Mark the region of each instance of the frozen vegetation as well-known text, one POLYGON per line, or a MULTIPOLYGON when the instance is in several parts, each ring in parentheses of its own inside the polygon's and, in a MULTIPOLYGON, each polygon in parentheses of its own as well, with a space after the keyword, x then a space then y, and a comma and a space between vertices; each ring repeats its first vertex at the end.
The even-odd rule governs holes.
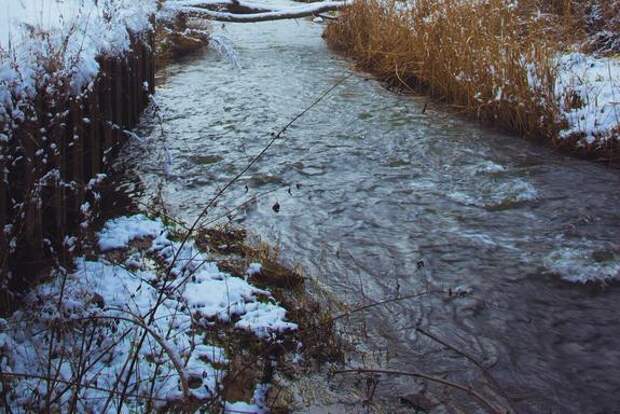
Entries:
POLYGON ((34 0, 30 1, 0 0, 0 7, 3 11, 0 17, 0 124, 15 121, 23 121, 24 113, 35 94, 48 87, 52 79, 62 79, 69 83, 69 93, 79 94, 99 73, 98 55, 121 56, 130 48, 130 36, 142 33, 151 28, 150 18, 156 10, 156 0, 66 0, 61 2, 54 0, 34 0))
MULTIPOLYGON (((230 410, 241 408, 260 413, 269 384, 257 384, 253 403, 219 401, 223 380, 235 355, 222 339, 216 344, 207 334, 228 325, 237 330, 249 333, 264 342, 278 342, 283 333, 295 330, 298 326, 286 319, 286 311, 271 296, 270 292, 255 287, 246 280, 225 273, 189 240, 185 243, 173 239, 168 230, 160 221, 138 215, 110 220, 98 235, 98 243, 101 253, 96 257, 76 257, 74 271, 55 270, 53 279, 34 288, 25 300, 24 306, 7 320, 0 320, 0 338, 1 372, 12 379, 7 394, 8 404, 15 412, 38 411, 50 405, 63 413, 73 408, 80 412, 106 412, 124 401, 122 412, 136 412, 149 404, 161 408, 176 403, 215 401, 230 410), (144 344, 139 345, 144 332, 144 344)), ((248 273, 260 272, 260 265, 252 264, 248 273)))
MULTIPOLYGON (((31 289, 17 311, 0 322, 0 390, 5 406, 16 412, 49 410, 87 412, 130 412, 200 406, 216 407, 225 412, 267 412, 266 400, 271 384, 256 380, 251 401, 225 401, 223 384, 238 356, 225 337, 231 333, 250 336, 256 343, 283 344, 287 334, 298 330, 298 325, 287 318, 287 312, 270 291, 251 284, 250 278, 261 273, 261 263, 250 263, 243 278, 224 272, 191 238, 184 240, 159 220, 139 215, 113 218, 97 233, 95 253, 76 256, 69 267, 56 266, 44 281, 31 289)), ((37 94, 61 86, 75 96, 88 89, 99 73, 98 56, 123 56, 131 46, 132 38, 152 29, 152 18, 158 7, 157 0, 39 0, 28 3, 0 0, 4 13, 0 18, 0 127, 0 143, 11 142, 10 131, 25 119, 37 94)), ((443 80, 468 92, 462 94, 479 109, 486 108, 500 112, 507 107, 518 107, 521 116, 542 102, 553 116, 547 118, 535 116, 538 128, 552 120, 555 140, 575 142, 576 147, 616 148, 620 129, 620 64, 616 58, 561 51, 550 54, 550 73, 540 69, 534 59, 518 53, 497 66, 485 56, 455 63, 443 80), (515 79, 523 81, 521 97, 514 90, 515 79), (467 64, 474 60, 478 66, 468 72, 467 64)), ((342 2, 327 2, 317 5, 271 8, 248 2, 182 0, 165 5, 162 14, 187 13, 227 21, 248 22, 296 17, 341 7, 342 2), (208 9, 229 5, 244 7, 254 13, 238 14, 208 9)), ((592 249, 586 252, 566 247, 555 250, 544 259, 543 268, 572 283, 608 282, 620 277, 620 268, 615 252, 592 249)), ((446 197, 464 206, 501 210, 537 200, 542 196, 530 182, 516 177, 499 184, 494 179, 479 187, 479 194, 448 190, 446 197)), ((210 36, 214 47, 239 68, 236 52, 226 35, 210 36)), ((475 166, 474 175, 502 173, 505 167, 491 162, 475 166)), ((423 18, 432 34, 449 16, 431 13, 423 18)), ((463 234, 488 246, 496 243, 484 234, 463 234)), ((502 60, 509 54, 502 48, 494 57, 502 60)), ((84 202, 81 213, 90 214, 90 205, 84 202)), ((398 13, 408 12, 401 4, 398 13)), ((396 69, 397 81, 404 83, 396 69)))
POLYGON ((560 138, 568 138, 575 135, 582 137, 582 144, 593 144, 599 140, 604 141, 610 139, 620 141, 620 61, 616 58, 598 57, 581 53, 568 53, 560 56, 557 61, 556 94, 561 111, 562 118, 566 121, 566 125, 560 132, 560 138))
MULTIPOLYGON (((505 0, 487 0, 479 2, 452 0, 401 2, 370 0, 355 3, 335 22, 328 26, 326 37, 331 44, 360 61, 364 67, 397 84, 421 89, 456 105, 477 118, 527 136, 546 139, 560 147, 575 149, 585 154, 616 152, 620 144, 620 64, 617 57, 578 52, 582 44, 563 39, 576 36, 579 25, 588 26, 588 18, 567 24, 568 17, 549 12, 553 2, 528 3, 505 0)), ((606 32, 608 37, 620 38, 619 32, 606 32)), ((613 7, 618 7, 615 2, 607 2, 613 7)))

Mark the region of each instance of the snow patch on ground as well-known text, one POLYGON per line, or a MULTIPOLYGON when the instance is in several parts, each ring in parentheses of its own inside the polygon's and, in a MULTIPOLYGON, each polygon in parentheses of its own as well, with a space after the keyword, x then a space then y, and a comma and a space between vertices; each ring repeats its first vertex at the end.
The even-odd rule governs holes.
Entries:
POLYGON ((261 272, 262 268, 262 265, 259 263, 250 263, 250 264, 246 272, 246 273, 248 276, 252 276, 261 272))
POLYGON ((261 414, 268 413, 269 411, 266 405, 266 396, 269 389, 269 384, 258 384, 255 390, 251 403, 241 402, 226 402, 224 408, 224 413, 242 413, 261 414))
POLYGON ((99 248, 103 251, 128 247, 129 242, 136 239, 148 237, 156 237, 164 232, 164 225, 159 221, 150 220, 145 215, 133 215, 135 216, 122 217, 109 221, 105 224, 103 229, 99 234, 99 248))
MULTIPOLYGON (((560 101, 561 112, 568 124, 566 128, 559 135, 563 138, 581 134, 585 143, 592 144, 599 140, 606 141, 614 129, 620 128, 620 63, 619 59, 597 57, 580 53, 570 53, 560 57, 558 63, 558 73, 556 81, 556 95, 560 101)), ((619 131, 616 131, 616 139, 620 139, 619 131)))
MULTIPOLYGON (((204 332, 216 322, 233 324, 236 328, 253 333, 261 340, 276 341, 280 333, 297 329, 296 325, 286 320, 286 310, 276 303, 269 292, 250 285, 247 281, 224 273, 199 250, 191 239, 184 244, 171 238, 167 229, 160 221, 138 215, 131 217, 123 217, 107 222, 98 236, 102 250, 128 248, 127 260, 122 263, 111 263, 104 255, 92 260, 77 258, 75 271, 67 275, 59 271, 51 280, 36 287, 27 297, 23 308, 12 315, 5 325, 0 324, 0 361, 2 372, 25 376, 15 381, 8 398, 14 412, 20 412, 26 408, 38 411, 44 401, 40 396, 47 393, 47 383, 42 377, 57 376, 54 395, 59 395, 57 406, 59 411, 65 411, 71 404, 72 392, 61 393, 67 385, 77 380, 84 384, 79 396, 78 412, 105 412, 118 403, 118 394, 126 377, 126 365, 132 356, 146 324, 150 330, 138 354, 136 372, 127 379, 128 395, 126 411, 141 411, 139 400, 151 396, 158 408, 184 397, 181 377, 192 382, 189 394, 201 401, 217 397, 228 363, 233 356, 216 344, 210 343, 204 332), (133 239, 151 237, 151 246, 145 250, 127 246, 133 239), (51 354, 51 368, 46 364, 51 354), (56 327, 54 340, 50 333, 56 327)), ((258 385, 253 403, 226 403, 227 409, 250 408, 250 412, 262 412, 266 385, 258 385)))

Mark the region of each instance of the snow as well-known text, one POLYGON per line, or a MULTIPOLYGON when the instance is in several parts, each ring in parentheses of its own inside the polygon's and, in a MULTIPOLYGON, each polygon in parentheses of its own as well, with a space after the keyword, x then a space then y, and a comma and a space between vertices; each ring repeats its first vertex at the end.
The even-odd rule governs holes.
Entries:
POLYGON ((244 304, 241 319, 234 325, 238 328, 251 331, 257 336, 264 339, 270 338, 274 332, 281 333, 296 329, 298 325, 285 321, 286 310, 279 306, 271 303, 253 302, 252 303, 244 304))
MULTIPOLYGON (((620 63, 619 59, 597 57, 580 53, 570 53, 560 57, 558 61, 558 73, 556 81, 556 95, 559 100, 563 116, 569 125, 562 131, 560 135, 563 139, 574 135, 583 136, 584 143, 593 144, 599 141, 604 142, 610 137, 613 130, 620 128, 620 63), (578 96, 582 105, 572 105, 568 104, 573 96, 578 96)), ((616 131, 616 139, 620 139, 620 134, 616 131)))
POLYGON ((209 345, 200 344, 195 347, 193 355, 198 357, 207 359, 212 362, 218 364, 227 364, 230 362, 226 357, 224 349, 220 347, 209 345))
MULTIPOLYGON (((342 8, 352 3, 351 0, 335 1, 321 1, 310 4, 306 4, 297 6, 290 6, 268 10, 259 6, 259 9, 255 9, 256 12, 243 14, 216 11, 201 7, 196 7, 194 0, 182 1, 171 1, 166 4, 166 8, 172 10, 181 8, 185 11, 207 16, 220 21, 239 22, 252 22, 273 20, 294 18, 298 18, 342 8)), ((227 1, 216 1, 201 4, 206 5, 220 4, 224 5, 232 3, 227 1)), ((253 5, 246 3, 250 8, 253 5)))
POLYGON ((99 234, 99 248, 103 251, 122 248, 126 247, 130 241, 141 238, 150 237, 155 238, 164 232, 164 227, 161 222, 148 219, 146 216, 140 214, 127 217, 122 217, 109 221, 105 224, 103 229, 99 234))
MULTIPOLYGON (((124 372, 142 332, 141 326, 146 323, 151 331, 139 353, 136 375, 129 378, 129 400, 123 412, 140 411, 136 397, 149 395, 153 384, 153 398, 157 407, 183 398, 182 378, 194 382, 189 391, 194 398, 202 401, 216 398, 232 355, 218 344, 209 342, 206 333, 217 321, 251 333, 263 341, 276 341, 282 332, 298 329, 296 325, 286 320, 286 310, 279 305, 268 291, 256 288, 243 279, 224 273, 199 250, 190 238, 185 244, 173 239, 162 221, 150 219, 142 214, 108 221, 98 235, 101 251, 125 247, 128 257, 121 263, 112 263, 103 255, 91 259, 79 258, 75 261, 76 270, 68 274, 59 271, 50 281, 35 287, 26 299, 25 306, 6 321, 6 327, 0 323, 0 353, 7 357, 0 359, 2 371, 30 376, 13 383, 13 392, 8 396, 13 412, 20 412, 29 407, 37 411, 43 401, 36 395, 45 395, 47 382, 37 377, 47 377, 47 361, 52 354, 52 375, 58 374, 57 392, 80 376, 85 387, 80 391, 80 412, 104 412, 118 402, 118 395, 113 395, 111 403, 106 404, 110 390, 118 389, 117 378, 124 372), (62 334, 57 334, 52 349, 49 332, 53 326, 62 326, 62 334), (130 247, 130 242, 137 239, 147 241, 150 247, 130 247)), ((226 403, 227 409, 247 408, 252 412, 263 412, 265 386, 258 384, 253 403, 226 403)), ((72 396, 68 392, 59 399, 58 411, 66 411, 72 396)))
POLYGON ((257 12, 260 11, 270 11, 274 9, 268 7, 264 4, 255 2, 240 0, 172 0, 168 0, 166 7, 189 7, 226 6, 237 5, 257 12))
POLYGON ((262 268, 262 265, 259 263, 250 263, 250 264, 246 272, 246 273, 248 276, 252 276, 261 272, 262 268))
POLYGON ((68 35, 81 42, 84 51, 88 51, 93 47, 102 51, 116 50, 122 52, 128 45, 128 29, 136 33, 150 29, 149 16, 156 11, 156 2, 152 0, 29 0, 0 0, 0 6, 4 12, 0 17, 0 47, 7 50, 10 46, 15 49, 26 48, 31 40, 32 30, 49 33, 55 35, 59 34, 63 37, 68 35))
MULTIPOLYGON (((130 32, 141 33, 151 29, 149 18, 156 11, 157 5, 155 0, 0 0, 0 8, 4 11, 0 16, 0 121, 9 116, 13 119, 25 119, 23 107, 36 93, 42 82, 49 82, 56 78, 68 80, 71 94, 79 94, 95 77, 100 69, 96 58, 101 55, 122 55, 130 48, 130 32)), ((47 90, 52 95, 54 90, 47 90)))
POLYGON ((269 389, 269 384, 258 384, 255 389, 251 403, 241 402, 226 402, 224 408, 224 413, 261 414, 268 413, 269 411, 266 405, 266 395, 269 389))

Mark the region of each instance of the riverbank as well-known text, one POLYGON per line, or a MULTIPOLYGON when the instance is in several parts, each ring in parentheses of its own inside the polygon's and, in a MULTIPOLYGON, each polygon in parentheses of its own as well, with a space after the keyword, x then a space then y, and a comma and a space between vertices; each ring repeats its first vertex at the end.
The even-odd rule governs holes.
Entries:
POLYGON ((89 39, 99 32, 90 32, 81 17, 102 11, 95 5, 89 11, 69 2, 49 18, 56 23, 63 22, 62 12, 75 11, 77 20, 67 22, 66 38, 71 42, 73 29, 88 39, 86 47, 73 55, 64 53, 52 42, 48 51, 33 48, 35 41, 43 41, 55 27, 40 27, 2 56, 11 76, 3 77, 3 132, 7 137, 2 160, 8 161, 1 200, 24 205, 3 203, 4 233, 2 280, 6 296, 0 321, 0 403, 7 412, 37 411, 106 412, 117 406, 122 410, 171 411, 204 409, 229 412, 286 412, 295 399, 286 390, 295 374, 319 363, 343 359, 327 313, 305 292, 303 276, 278 264, 276 255, 264 243, 255 248, 245 243, 245 232, 199 228, 194 235, 186 226, 166 216, 145 216, 117 187, 118 172, 110 169, 116 151, 128 138, 141 139, 131 131, 154 90, 155 65, 162 67, 175 59, 204 47, 209 39, 207 27, 163 8, 154 17, 152 8, 142 9, 143 4, 103 3, 103 15, 114 4, 113 16, 126 18, 110 24, 117 36, 127 36, 130 42, 111 53, 103 47, 108 38, 89 39), (36 156, 53 158, 53 163, 29 161, 22 169, 12 165, 27 138, 34 138, 43 150, 36 156), (47 229, 57 216, 70 217, 76 224, 47 229), (28 182, 23 197, 17 200, 20 172, 28 182), (56 186, 72 193, 69 208, 64 205, 65 197, 55 193, 56 186), (16 205, 40 219, 29 221, 15 209, 16 205), (50 89, 50 78, 56 79, 54 85, 71 85, 71 89, 50 89), (51 211, 46 196, 51 191, 57 204, 51 211), (58 100, 48 111, 38 103, 58 100), (66 66, 52 66, 60 58, 70 61, 66 66), (141 19, 143 26, 129 26, 131 19, 141 19), (50 175, 58 178, 50 183, 40 181, 50 175), (20 112, 29 124, 25 134, 20 112), (70 105, 68 115, 63 112, 66 101, 70 105), (49 156, 58 146, 62 150, 49 156))
MULTIPOLYGON (((377 306, 356 314, 360 321, 347 327, 370 358, 346 362, 346 369, 378 369, 433 373, 481 391, 488 389, 484 377, 466 358, 447 356, 444 348, 415 331, 415 326, 466 352, 484 365, 510 397, 527 396, 513 402, 518 412, 562 412, 580 414, 593 408, 610 412, 620 404, 614 392, 619 380, 608 367, 618 363, 614 353, 620 339, 615 311, 619 296, 618 214, 620 171, 559 153, 549 148, 477 125, 437 104, 420 95, 394 93, 372 77, 351 69, 351 61, 333 53, 320 37, 324 27, 307 20, 251 24, 214 25, 238 47, 236 65, 214 52, 188 57, 165 68, 157 95, 158 113, 147 115, 136 133, 143 141, 132 140, 120 156, 131 176, 140 177, 146 188, 137 198, 142 202, 163 198, 168 213, 191 223, 217 191, 274 137, 270 133, 287 123, 333 84, 349 77, 305 116, 210 210, 211 219, 246 226, 265 240, 277 241, 284 262, 302 265, 307 274, 318 277, 324 290, 352 308, 429 289, 461 289, 472 292, 465 296, 425 296, 377 306)), ((362 411, 372 395, 372 403, 387 403, 387 412, 412 411, 402 404, 424 389, 434 395, 444 395, 445 388, 394 375, 380 375, 374 394, 364 378, 356 392, 339 392, 341 412, 362 411)), ((332 394, 344 377, 334 376, 332 382, 317 378, 321 391, 306 394, 308 401, 332 394)), ((465 395, 447 392, 462 413, 477 410, 465 395)))
POLYGON ((125 1, 55 1, 41 0, 36 3, 1 5, 11 11, 0 19, 0 210, 0 281, 4 289, 0 297, 0 313, 9 312, 21 292, 27 291, 50 266, 69 265, 74 256, 80 252, 82 240, 88 236, 89 227, 100 220, 105 186, 113 185, 108 175, 110 165, 122 144, 134 136, 131 130, 138 122, 142 112, 149 104, 155 89, 155 71, 177 57, 208 45, 208 32, 204 24, 191 24, 156 0, 125 1))
POLYGON ((57 268, 25 297, 23 306, 7 319, 0 319, 1 398, 7 412, 38 411, 106 412, 114 406, 127 410, 193 411, 202 408, 214 412, 285 412, 291 402, 282 385, 274 377, 290 378, 316 360, 336 361, 342 358, 326 314, 305 294, 303 277, 279 265, 271 249, 247 246, 244 231, 205 230, 190 238, 186 229, 164 218, 150 218, 141 213, 109 220, 84 247, 71 268, 57 268))
POLYGON ((154 89, 155 64, 154 59, 153 21, 158 3, 153 0, 101 2, 55 1, 42 0, 34 3, 1 2, 0 6, 10 12, 3 14, 0 36, 0 167, 0 279, 3 287, 0 312, 10 311, 19 294, 30 289, 50 266, 70 265, 72 259, 80 250, 81 242, 87 235, 89 226, 99 218, 101 204, 101 188, 105 185, 109 165, 120 144, 126 141, 129 130, 135 126, 154 89))
MULTIPOLYGON (((609 412, 618 406, 618 379, 608 367, 616 365, 618 283, 618 171, 557 154, 542 147, 479 127, 431 103, 425 108, 425 98, 391 93, 382 84, 349 69, 347 61, 328 51, 320 37, 321 27, 304 20, 251 25, 226 24, 226 34, 239 49, 234 65, 214 53, 192 55, 167 67, 158 88, 156 112, 146 114, 123 153, 126 174, 146 183, 140 201, 163 198, 166 211, 191 223, 215 194, 272 139, 272 128, 286 124, 336 82, 347 79, 293 127, 262 162, 258 163, 209 211, 209 221, 247 223, 266 240, 277 240, 284 260, 299 261, 311 275, 320 275, 322 286, 357 313, 358 324, 341 317, 368 357, 348 362, 330 382, 323 375, 313 379, 321 386, 298 392, 310 405, 302 405, 301 411, 328 411, 317 406, 325 396, 336 396, 337 412, 366 411, 380 401, 393 403, 385 412, 446 411, 442 407, 427 409, 444 400, 461 412, 476 412, 468 398, 394 372, 427 372, 486 393, 485 369, 494 376, 522 412, 587 412, 593 408, 609 412), (444 346, 419 333, 418 328, 466 353, 447 357, 444 346), (355 392, 342 392, 341 381, 354 373, 355 392), (418 296, 430 288, 444 294, 418 296), (575 192, 575 183, 589 190, 575 192)), ((226 397, 225 401, 249 401, 257 381, 248 381, 246 398, 226 397)), ((211 245, 227 249, 228 236, 209 236, 211 245)), ((221 266, 224 272, 234 278, 233 267, 221 266)), ((236 267, 244 277, 249 264, 236 267)), ((300 324, 293 315, 286 315, 288 322, 300 324)), ((286 308, 273 289, 272 296, 286 308)))
MULTIPOLYGON (((620 111, 617 94, 620 89, 620 62, 616 59, 580 53, 579 49, 592 49, 594 35, 587 36, 576 29, 585 25, 586 17, 579 19, 570 14, 538 9, 526 2, 517 7, 502 0, 471 2, 458 0, 424 1, 407 6, 400 2, 358 1, 342 12, 338 20, 329 23, 324 36, 332 47, 353 58, 360 67, 399 87, 429 94, 436 99, 451 104, 459 111, 485 122, 584 156, 607 160, 617 160, 620 149, 620 111)), ((619 37, 617 32, 607 35, 619 37)))

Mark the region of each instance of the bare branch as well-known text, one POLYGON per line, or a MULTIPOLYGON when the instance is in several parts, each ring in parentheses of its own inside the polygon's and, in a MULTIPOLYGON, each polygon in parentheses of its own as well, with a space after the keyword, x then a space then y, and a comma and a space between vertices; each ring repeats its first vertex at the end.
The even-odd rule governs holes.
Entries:
POLYGON ((322 2, 306 5, 255 13, 243 14, 210 10, 206 8, 193 6, 186 6, 179 8, 182 13, 198 17, 202 17, 225 22, 248 23, 288 19, 293 19, 316 15, 330 11, 338 10, 351 4, 350 0, 344 1, 336 1, 322 2))

